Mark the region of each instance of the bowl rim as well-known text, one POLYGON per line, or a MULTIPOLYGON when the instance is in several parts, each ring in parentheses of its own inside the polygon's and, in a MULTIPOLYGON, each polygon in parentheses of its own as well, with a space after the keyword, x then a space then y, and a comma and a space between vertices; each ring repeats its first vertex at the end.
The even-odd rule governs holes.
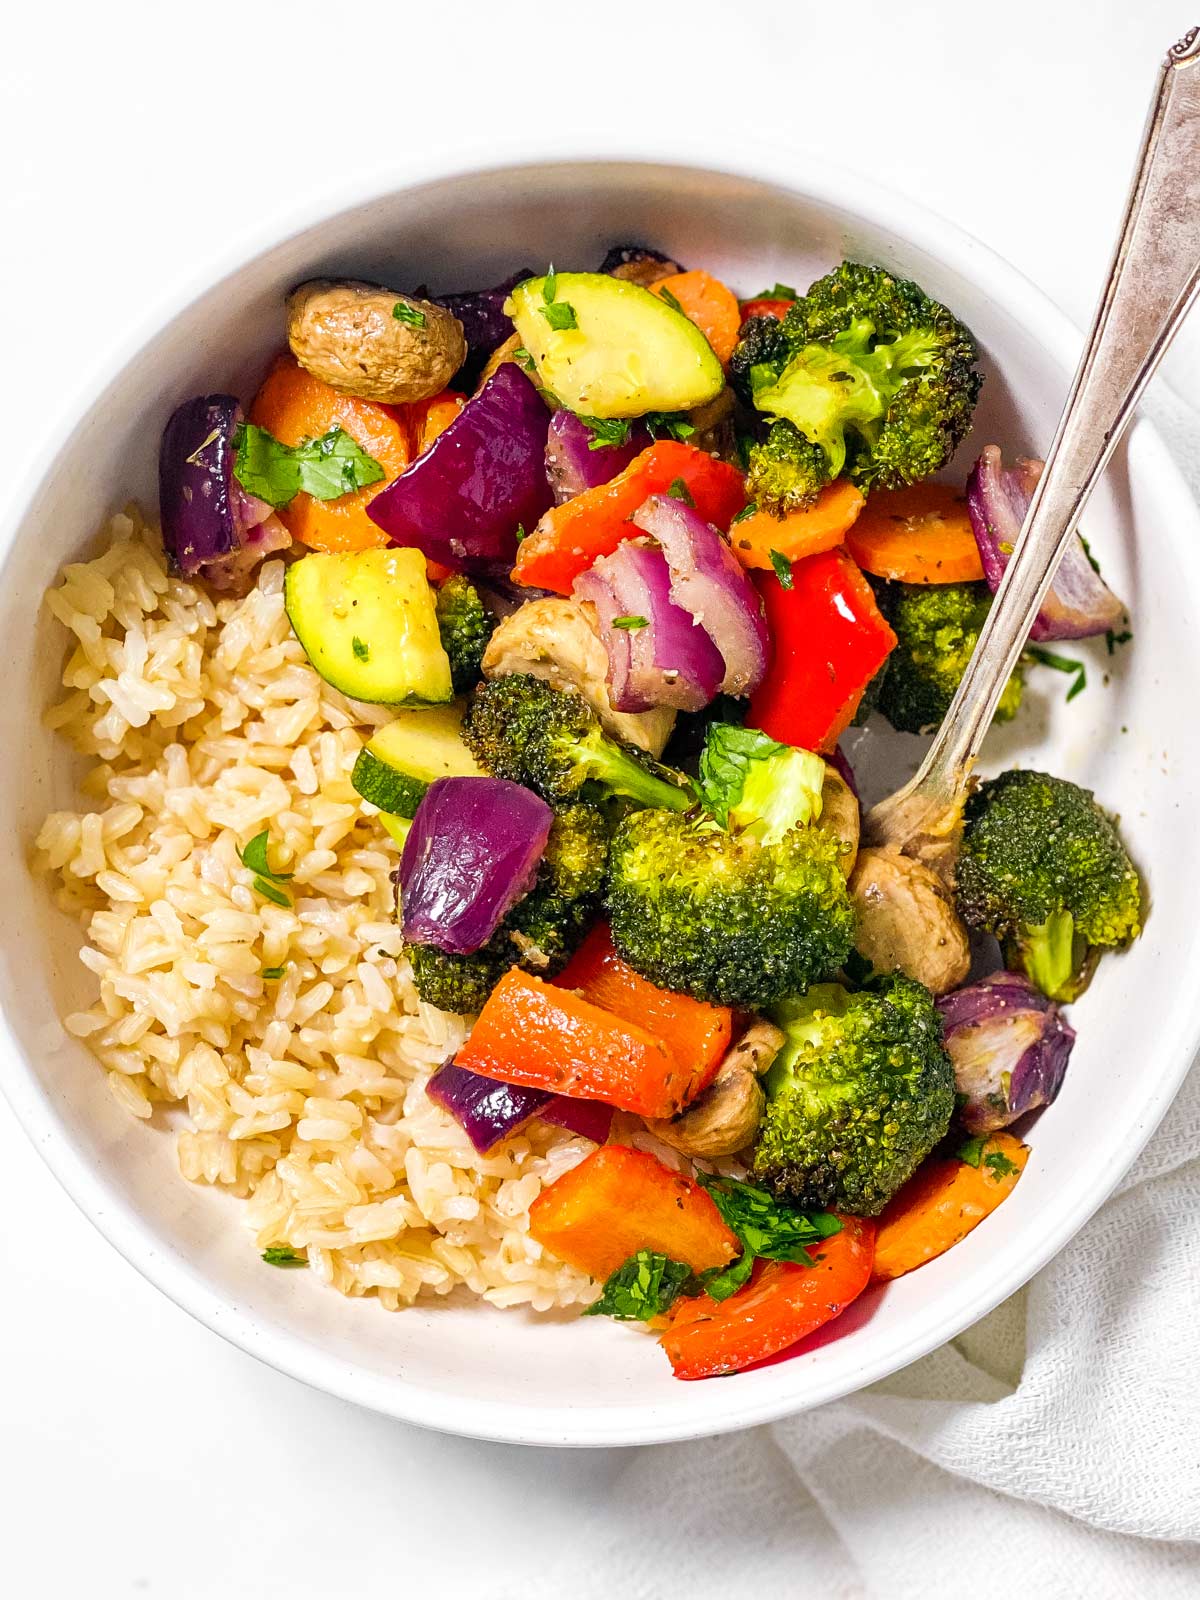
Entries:
MULTIPOLYGON (((1019 1289, 1057 1254, 1114 1191, 1170 1107, 1200 1045, 1200 992, 1180 1021, 1178 1056, 1162 1059, 1153 1091, 1104 1181, 1044 1224, 1019 1264, 936 1318, 928 1314, 885 1355, 837 1377, 809 1369, 802 1397, 789 1392, 786 1362, 776 1383, 746 1395, 735 1384, 692 1385, 690 1407, 666 1410, 641 1402, 579 1414, 559 1408, 477 1399, 414 1385, 400 1375, 381 1376, 345 1364, 299 1334, 264 1324, 221 1296, 181 1253, 163 1247, 141 1215, 117 1196, 62 1133, 53 1102, 30 1065, 6 1015, 0 1014, 0 1088, 35 1147, 81 1211, 132 1266, 188 1313, 238 1348, 312 1387, 409 1423, 465 1437, 527 1445, 598 1447, 672 1442, 760 1425, 843 1397, 892 1374, 958 1335, 1019 1289)), ((268 250, 383 196, 445 181, 577 166, 670 167, 758 182, 818 205, 849 213, 925 252, 1015 312, 1062 372, 1064 396, 1081 344, 1079 329, 1026 275, 968 232, 922 204, 798 146, 784 150, 743 137, 673 140, 612 139, 599 149, 591 140, 550 154, 528 140, 489 140, 486 148, 462 146, 312 194, 286 216, 240 234, 236 242, 148 309, 110 355, 81 382, 35 461, 26 470, 0 525, 0 562, 8 556, 57 459, 84 418, 172 320, 268 250)), ((1177 510, 1163 530, 1181 545, 1200 539, 1200 514, 1177 467, 1153 426, 1140 417, 1134 424, 1142 473, 1177 510)))

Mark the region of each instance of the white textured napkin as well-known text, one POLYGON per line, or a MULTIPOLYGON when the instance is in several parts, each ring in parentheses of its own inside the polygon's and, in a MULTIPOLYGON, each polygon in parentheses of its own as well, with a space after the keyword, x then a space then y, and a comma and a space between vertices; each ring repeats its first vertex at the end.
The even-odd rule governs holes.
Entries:
MULTIPOLYGON (((952 1343, 855 1397, 733 1438, 633 1452, 613 1482, 602 1519, 581 1505, 579 1541, 550 1561, 544 1593, 650 1600, 671 1593, 815 1597, 825 1600, 925 1600, 964 1593, 1056 1600, 1194 1600, 1200 1592, 1200 1069, 1197 1064, 1157 1134, 1113 1198, 1033 1283, 952 1343), (619 1555, 609 1545, 614 1524, 626 1530, 619 1555)), ((1160 382, 1148 410, 1200 494, 1200 416, 1160 382)))

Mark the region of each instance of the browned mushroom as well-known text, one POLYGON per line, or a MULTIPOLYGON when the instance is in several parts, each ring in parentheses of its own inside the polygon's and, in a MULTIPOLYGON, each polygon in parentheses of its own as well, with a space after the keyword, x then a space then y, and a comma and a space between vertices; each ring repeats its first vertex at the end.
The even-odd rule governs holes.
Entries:
POLYGON ((748 1146, 754 1139, 765 1104, 765 1096, 757 1079, 767 1070, 784 1041, 784 1034, 769 1021, 759 1019, 730 1047, 710 1085, 675 1118, 649 1121, 648 1128, 660 1139, 687 1155, 708 1159, 730 1155, 748 1146))
POLYGON ((846 781, 834 767, 826 763, 822 792, 822 808, 817 827, 843 841, 845 848, 839 860, 843 873, 849 879, 855 865, 860 835, 860 807, 857 799, 846 781))
POLYGON ((965 980, 971 962, 967 934, 940 879, 930 868, 890 847, 862 849, 848 884, 858 915, 857 950, 880 972, 899 971, 925 984, 934 994, 943 994, 959 986, 965 980))
POLYGON ((461 323, 445 307, 354 280, 312 280, 294 289, 287 300, 287 333, 292 352, 303 367, 338 391, 382 403, 405 404, 430 397, 443 390, 468 354, 461 323))

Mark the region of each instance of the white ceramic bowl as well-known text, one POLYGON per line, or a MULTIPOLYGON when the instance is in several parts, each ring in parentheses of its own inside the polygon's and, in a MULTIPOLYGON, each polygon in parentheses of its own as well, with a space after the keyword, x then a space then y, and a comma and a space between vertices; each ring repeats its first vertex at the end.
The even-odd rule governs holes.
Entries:
POLYGON ((248 393, 281 332, 281 295, 307 275, 339 273, 450 289, 493 281, 519 264, 591 265, 613 241, 642 240, 715 271, 746 294, 777 279, 802 285, 845 253, 908 273, 961 314, 980 338, 989 372, 971 447, 996 439, 1009 450, 1044 450, 1072 369, 1078 336, 1040 293, 978 243, 913 206, 809 162, 801 173, 765 151, 731 172, 725 157, 701 167, 681 162, 537 161, 485 171, 438 171, 304 224, 162 319, 100 394, 70 417, 1 542, 0 633, 6 700, 6 759, 0 772, 0 838, 5 936, 0 981, 3 1086, 32 1139, 83 1210, 132 1263, 182 1306, 244 1349, 314 1385, 403 1419, 467 1435, 541 1444, 633 1444, 714 1433, 772 1419, 846 1394, 936 1348, 1013 1292, 1066 1242, 1111 1190, 1160 1119, 1185 1073, 1200 1036, 1200 927, 1194 914, 1194 818, 1200 794, 1200 747, 1190 733, 1200 672, 1200 526, 1188 494, 1154 433, 1139 423, 1086 519, 1091 540, 1135 615, 1135 644, 1109 662, 1102 643, 1088 646, 1089 690, 1065 708, 1062 680, 1044 673, 1020 722, 989 753, 992 766, 1015 756, 1091 785, 1122 819, 1154 904, 1145 935, 1129 954, 1107 960, 1074 1017, 1080 1038, 1060 1100, 1031 1130, 1032 1160, 1011 1200, 955 1250, 881 1293, 870 1293, 799 1356, 719 1383, 676 1383, 655 1343, 607 1321, 548 1318, 440 1302, 388 1316, 371 1301, 345 1301, 303 1276, 263 1270, 231 1199, 184 1183, 176 1174, 172 1140, 131 1121, 115 1106, 93 1061, 55 1019, 84 1001, 90 981, 75 959, 80 937, 25 870, 26 850, 46 809, 73 804, 71 761, 38 720, 52 692, 65 641, 38 605, 59 564, 82 553, 102 517, 134 495, 153 503, 157 441, 164 418, 184 396, 221 388, 248 393))

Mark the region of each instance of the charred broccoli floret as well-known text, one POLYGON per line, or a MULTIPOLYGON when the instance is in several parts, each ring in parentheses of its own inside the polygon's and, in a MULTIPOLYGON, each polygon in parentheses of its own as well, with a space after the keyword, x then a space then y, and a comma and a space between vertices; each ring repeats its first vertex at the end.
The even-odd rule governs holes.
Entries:
POLYGON ((573 690, 558 690, 536 676, 517 674, 486 682, 476 691, 463 723, 462 738, 480 765, 491 774, 526 785, 556 807, 578 798, 589 800, 619 796, 642 805, 684 811, 695 803, 692 789, 680 775, 610 738, 583 697, 573 690))
MULTIPOLYGON (((885 665, 877 707, 897 731, 923 733, 941 723, 967 666, 992 603, 986 583, 962 583, 914 585, 895 583, 880 586, 880 606, 897 636, 897 645, 885 665)), ((1019 666, 1005 686, 994 720, 1009 721, 1018 711, 1023 691, 1023 675, 1019 666)))
POLYGON ((803 1208, 829 1208, 867 1216, 875 1216, 946 1134, 956 1101, 953 1068, 942 1041, 942 1023, 931 993, 916 981, 895 974, 855 994, 836 984, 815 985, 801 998, 786 1001, 771 1014, 787 1036, 765 1079, 767 1102, 752 1158, 754 1175, 779 1198, 803 1208))
POLYGON ((485 606, 477 588, 462 574, 454 574, 438 589, 436 595, 436 612, 441 643, 449 659, 454 692, 461 695, 472 688, 480 681, 482 657, 496 625, 496 620, 485 606))
POLYGON ((808 823, 819 816, 823 763, 811 754, 779 745, 755 731, 718 724, 710 731, 701 765, 701 792, 711 815, 645 810, 626 819, 616 831, 610 853, 606 903, 616 949, 638 972, 659 986, 718 1003, 750 1007, 767 1005, 837 970, 850 953, 856 920, 839 863, 842 842, 808 823))
POLYGON ((917 285, 872 266, 845 261, 795 301, 775 331, 761 325, 772 319, 751 319, 730 368, 742 390, 771 424, 766 440, 751 449, 746 491, 759 506, 780 515, 810 503, 826 482, 843 475, 864 489, 898 488, 929 476, 946 463, 968 430, 981 383, 974 338, 946 307, 928 297, 917 285))
POLYGON ((1010 770, 983 784, 967 803, 963 838, 956 873, 956 902, 964 921, 1001 939, 1008 967, 1023 971, 1051 1000, 1068 1001, 1084 991, 1102 950, 1127 944, 1140 933, 1141 880, 1111 819, 1097 804, 1091 792, 1067 780, 1036 771, 1010 770))
POLYGON ((423 1000, 449 1012, 478 1012, 502 974, 515 964, 546 978, 560 972, 596 917, 604 877, 610 829, 601 810, 585 804, 573 804, 556 813, 534 888, 513 907, 487 944, 471 954, 453 954, 428 945, 407 946, 417 992, 423 1000))

